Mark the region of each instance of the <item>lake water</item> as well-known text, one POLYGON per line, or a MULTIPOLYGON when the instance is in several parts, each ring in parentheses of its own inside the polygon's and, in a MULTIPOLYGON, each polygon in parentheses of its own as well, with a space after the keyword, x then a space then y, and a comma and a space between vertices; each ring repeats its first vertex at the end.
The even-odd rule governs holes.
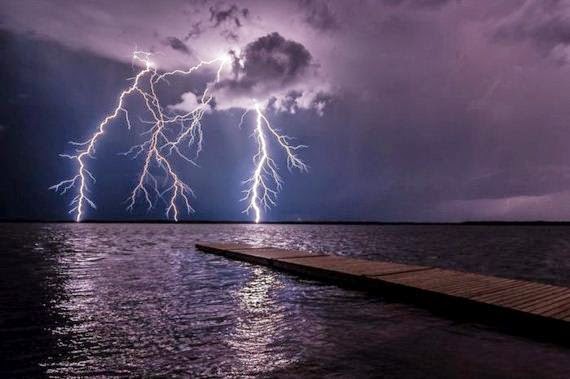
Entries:
POLYGON ((303 249, 406 263, 429 265, 570 286, 570 226, 415 226, 130 224, 0 224, 0 362, 0 376, 113 376, 256 377, 328 377, 570 378, 570 349, 561 346, 507 334, 479 324, 438 317, 419 307, 392 302, 360 292, 349 290, 196 251, 195 241, 233 241, 303 249))

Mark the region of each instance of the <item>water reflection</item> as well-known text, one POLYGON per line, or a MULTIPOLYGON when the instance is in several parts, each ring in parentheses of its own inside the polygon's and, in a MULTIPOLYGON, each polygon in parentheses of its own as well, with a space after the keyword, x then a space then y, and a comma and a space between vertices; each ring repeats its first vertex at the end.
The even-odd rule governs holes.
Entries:
POLYGON ((299 357, 295 351, 283 349, 281 345, 287 338, 288 326, 285 318, 286 308, 279 300, 276 294, 283 289, 283 283, 279 276, 264 268, 254 267, 249 278, 234 295, 237 300, 238 312, 236 312, 237 318, 237 324, 234 330, 230 333, 228 341, 237 359, 237 366, 232 371, 237 374, 247 371, 257 374, 282 368, 295 362, 299 357))
POLYGON ((65 237, 57 250, 62 252, 57 259, 57 268, 67 277, 62 289, 63 295, 60 301, 54 304, 54 308, 69 321, 53 329, 52 333, 68 342, 64 346, 68 353, 67 363, 62 366, 61 361, 49 361, 45 364, 47 375, 77 374, 97 365, 97 354, 87 354, 85 347, 94 345, 99 337, 100 325, 96 322, 98 313, 104 310, 105 304, 100 297, 101 291, 96 282, 99 275, 100 260, 104 259, 107 254, 101 246, 100 235, 83 227, 78 228, 67 224, 62 230, 65 237))

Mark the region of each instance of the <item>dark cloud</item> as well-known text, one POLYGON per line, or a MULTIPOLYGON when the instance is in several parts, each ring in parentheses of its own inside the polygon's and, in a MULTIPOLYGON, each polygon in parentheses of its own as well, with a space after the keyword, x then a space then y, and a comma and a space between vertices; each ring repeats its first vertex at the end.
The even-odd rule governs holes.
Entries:
POLYGON ((321 31, 327 31, 334 30, 339 28, 339 22, 336 16, 327 2, 316 0, 301 0, 300 4, 306 13, 305 22, 314 29, 321 31))
POLYGON ((175 50, 187 55, 192 55, 191 51, 187 45, 182 41, 178 38, 170 36, 165 39, 164 44, 170 47, 175 50))
POLYGON ((227 40, 230 41, 235 42, 239 40, 239 36, 237 32, 230 30, 226 30, 228 29, 221 31, 221 35, 227 40))
POLYGON ((233 23, 237 27, 242 27, 242 18, 247 19, 249 15, 249 10, 246 8, 240 8, 234 4, 226 8, 215 6, 210 7, 210 20, 213 24, 213 27, 218 27, 224 23, 233 23))
POLYGON ((194 22, 191 26, 191 28, 187 33, 184 38, 184 41, 187 41, 193 38, 197 38, 198 37, 203 33, 204 29, 202 25, 202 21, 194 22))
POLYGON ((408 6, 423 9, 438 9, 446 5, 453 0, 383 0, 382 2, 387 5, 392 6, 398 6, 402 4, 407 4, 408 6))
POLYGON ((403 3, 405 1, 403 0, 382 0, 382 3, 389 6, 397 6, 403 3))
POLYGON ((300 43, 286 39, 279 34, 275 32, 262 37, 247 45, 241 56, 235 56, 233 68, 235 78, 220 82, 219 87, 228 87, 238 92, 243 91, 247 92, 257 85, 273 85, 277 87, 288 85, 300 79, 306 72, 312 64, 312 57, 309 51, 300 43))
POLYGON ((531 42, 543 55, 550 55, 561 61, 567 62, 566 53, 562 50, 570 44, 570 20, 567 16, 568 6, 561 1, 553 0, 546 0, 544 1, 529 3, 522 6, 500 23, 496 28, 493 35, 495 41, 503 43, 531 42))
POLYGON ((411 1, 410 4, 422 8, 430 8, 430 9, 443 7, 444 6, 452 1, 453 0, 414 0, 416 1, 411 1))
POLYGON ((193 38, 197 38, 205 33, 209 29, 220 29, 220 34, 227 40, 235 42, 239 39, 239 36, 237 30, 244 26, 244 21, 248 19, 250 15, 250 12, 248 8, 241 8, 234 4, 231 5, 217 4, 209 7, 209 19, 195 22, 191 25, 191 29, 186 34, 183 39, 187 41, 193 38), (209 25, 203 25, 209 23, 209 25))

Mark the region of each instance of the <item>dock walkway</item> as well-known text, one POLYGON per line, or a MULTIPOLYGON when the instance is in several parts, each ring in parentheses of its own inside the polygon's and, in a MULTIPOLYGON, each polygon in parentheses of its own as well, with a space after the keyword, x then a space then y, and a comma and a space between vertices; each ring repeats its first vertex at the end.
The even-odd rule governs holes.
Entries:
POLYGON ((490 316, 512 326, 517 325, 526 328, 539 326, 543 329, 532 331, 536 333, 563 333, 557 337, 570 336, 570 288, 520 280, 495 277, 424 266, 410 265, 292 250, 267 247, 255 247, 245 244, 223 243, 199 243, 195 246, 200 250, 221 255, 229 258, 272 267, 279 270, 297 274, 341 285, 346 285, 376 292, 382 295, 416 303, 420 303, 436 309, 468 312, 472 315, 490 316))

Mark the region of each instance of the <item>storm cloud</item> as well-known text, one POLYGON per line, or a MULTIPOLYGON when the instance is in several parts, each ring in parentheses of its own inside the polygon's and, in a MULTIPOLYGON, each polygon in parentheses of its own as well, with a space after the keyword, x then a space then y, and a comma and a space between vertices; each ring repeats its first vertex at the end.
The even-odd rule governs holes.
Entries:
MULTIPOLYGON (((216 83, 213 90, 217 109, 248 108, 252 106, 252 100, 273 105, 276 110, 294 112, 301 108, 314 108, 321 114, 328 98, 322 89, 324 85, 317 86, 314 82, 318 74, 318 67, 311 54, 303 44, 285 38, 278 33, 274 32, 261 37, 246 45, 241 53, 231 52, 233 58, 231 75, 216 83)), ((192 96, 186 93, 186 101, 192 96)), ((177 109, 186 109, 178 105, 177 109)))
POLYGON ((458 0, 382 0, 385 4, 393 6, 398 6, 404 4, 408 6, 423 9, 438 9, 444 6, 452 1, 460 1, 458 0))
POLYGON ((233 4, 225 8, 222 6, 217 5, 209 7, 210 15, 210 21, 213 22, 213 27, 219 27, 222 23, 227 22, 233 23, 237 27, 241 27, 242 23, 241 18, 248 18, 249 14, 249 10, 245 8, 240 9, 237 5, 233 4))
MULTIPOLYGON (((289 178, 278 209, 270 216, 274 219, 423 220, 442 221, 484 218, 509 219, 570 219, 570 157, 568 153, 570 114, 568 76, 570 72, 570 0, 505 0, 499 1, 417 0, 349 1, 337 0, 239 1, 171 0, 167 2, 100 0, 96 2, 3 0, 0 11, 5 36, 1 44, 6 98, 0 124, 11 126, 2 132, 6 162, 20 152, 13 150, 37 138, 32 131, 19 141, 15 125, 29 125, 29 131, 43 130, 43 136, 63 146, 70 139, 80 139, 108 107, 133 71, 131 59, 133 47, 156 52, 152 59, 161 70, 184 68, 234 50, 234 65, 223 72, 221 83, 214 90, 216 110, 205 121, 207 138, 227 141, 224 151, 211 147, 212 163, 242 148, 232 133, 241 113, 230 108, 250 107, 253 99, 267 103, 272 122, 311 147, 302 153, 311 167, 311 175, 289 178), (168 35, 186 44, 191 56, 173 39, 166 45, 168 35), (60 110, 39 114, 38 109, 60 110), (33 94, 19 99, 19 93, 33 94), (75 129, 61 129, 72 123, 75 129)), ((161 89, 174 109, 182 110, 196 104, 196 97, 216 73, 204 68, 191 82, 173 81, 161 89)), ((230 164, 218 167, 220 175, 227 174, 221 186, 238 186, 250 167, 244 162, 241 171, 230 164)), ((208 197, 198 197, 203 209, 214 209, 212 218, 239 215, 239 206, 221 209, 208 197)), ((38 190, 34 195, 47 204, 53 200, 38 190)), ((6 176, 16 183, 22 169, 6 176)), ((17 199, 23 185, 15 193, 4 198, 17 199)), ((59 168, 56 151, 51 166, 59 168)), ((54 184, 46 179, 38 189, 54 184)), ((47 158, 37 155, 38 165, 47 158)), ((240 159, 236 152, 231 164, 240 159)))
POLYGON ((234 57, 233 71, 235 78, 221 82, 218 87, 222 88, 227 87, 238 92, 243 91, 248 92, 259 86, 278 88, 289 85, 301 79, 307 72, 312 63, 312 57, 309 51, 301 44, 295 41, 287 40, 278 33, 271 33, 256 40, 246 46, 243 53, 234 57))
POLYGON ((305 10, 306 14, 305 21, 308 25, 317 30, 324 32, 332 31, 339 28, 339 23, 338 19, 327 2, 320 0, 301 0, 300 3, 301 7, 305 10))
POLYGON ((229 5, 217 4, 209 7, 211 27, 215 29, 217 28, 222 29, 220 33, 226 40, 233 41, 239 40, 238 29, 242 27, 244 23, 249 17, 249 8, 240 8, 235 4, 229 5))
POLYGON ((167 37, 165 41, 165 44, 169 46, 173 49, 187 55, 191 55, 191 52, 189 48, 184 42, 177 38, 170 36, 172 37, 167 37))
POLYGON ((568 63, 570 56, 569 46, 570 42, 570 3, 566 1, 552 0, 546 0, 538 2, 526 2, 521 8, 514 12, 499 23, 494 34, 494 38, 499 42, 505 43, 528 42, 532 43, 541 53, 557 60, 562 63, 568 63))

